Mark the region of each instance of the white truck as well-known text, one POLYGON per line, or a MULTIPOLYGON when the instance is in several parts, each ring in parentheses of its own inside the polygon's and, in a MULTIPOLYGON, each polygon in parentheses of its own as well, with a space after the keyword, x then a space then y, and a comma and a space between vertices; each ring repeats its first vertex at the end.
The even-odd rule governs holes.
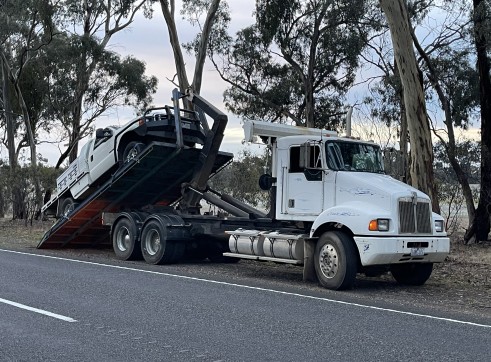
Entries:
MULTIPOLYGON (((185 97, 214 119, 213 127, 204 133, 205 141, 199 154, 189 147, 168 144, 158 152, 168 154, 160 162, 156 152, 136 155, 124 169, 133 169, 134 178, 161 163, 167 165, 154 177, 149 175, 139 183, 135 181, 121 191, 117 183, 104 186, 105 193, 98 194, 56 228, 46 234, 38 247, 66 246, 71 242, 93 244, 96 233, 86 234, 92 230, 102 231, 104 226, 110 226, 107 235, 117 257, 124 260, 142 258, 153 265, 177 262, 186 252, 201 253, 212 260, 236 261, 242 259, 287 263, 303 266, 304 280, 318 280, 322 286, 332 289, 347 289, 353 286, 357 273, 373 275, 388 271, 402 284, 421 285, 430 277, 434 263, 443 261, 450 250, 442 217, 432 212, 430 198, 423 193, 384 174, 381 150, 376 144, 339 136, 330 131, 261 122, 244 122, 245 142, 264 142, 272 151, 271 171, 260 178, 259 185, 271 194, 270 211, 267 215, 233 198, 210 188, 207 182, 212 173, 231 158, 218 150, 228 118, 198 95, 174 93, 174 100, 185 97), (202 199, 228 212, 228 216, 204 214, 199 208, 202 199), (157 189, 151 193, 145 182, 160 183, 165 190, 156 198, 157 189), (79 225, 83 228, 76 236, 70 236, 79 225), (186 174, 190 164, 193 170, 192 174, 186 174), (108 199, 113 200, 104 204, 99 201, 108 199), (99 207, 90 209, 91 202, 99 207)), ((203 123, 203 112, 199 112, 199 118, 203 123)))
MULTIPOLYGON (((159 108, 152 108, 146 111, 143 116, 135 118, 121 127, 111 126, 104 128, 100 128, 96 130, 95 138, 89 140, 82 148, 80 154, 56 180, 57 187, 50 200, 43 206, 41 211, 59 217, 65 216, 72 211, 82 201, 94 192, 94 189, 106 182, 108 178, 122 166, 144 150, 147 145, 153 141, 176 142, 178 133, 175 129, 174 114, 175 109, 168 106, 159 108)), ((181 142, 187 145, 202 144, 204 140, 199 124, 192 112, 181 110, 180 125, 183 129, 181 142)))

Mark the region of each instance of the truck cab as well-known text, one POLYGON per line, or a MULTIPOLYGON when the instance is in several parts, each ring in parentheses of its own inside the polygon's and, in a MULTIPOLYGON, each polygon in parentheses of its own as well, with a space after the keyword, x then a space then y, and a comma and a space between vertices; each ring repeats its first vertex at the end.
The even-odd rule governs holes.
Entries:
POLYGON ((354 281, 345 281, 336 277, 337 269, 347 257, 353 260, 352 270, 369 272, 386 266, 399 281, 411 284, 423 284, 431 274, 432 262, 443 262, 449 251, 449 240, 445 234, 443 217, 432 212, 430 198, 422 192, 389 176, 384 173, 382 153, 379 146, 374 143, 351 138, 338 137, 334 132, 261 122, 245 121, 244 126, 246 141, 266 143, 271 149, 272 161, 269 185, 276 201, 272 205, 274 217, 278 220, 302 223, 315 247, 314 262, 320 283, 330 288, 341 289, 354 281))

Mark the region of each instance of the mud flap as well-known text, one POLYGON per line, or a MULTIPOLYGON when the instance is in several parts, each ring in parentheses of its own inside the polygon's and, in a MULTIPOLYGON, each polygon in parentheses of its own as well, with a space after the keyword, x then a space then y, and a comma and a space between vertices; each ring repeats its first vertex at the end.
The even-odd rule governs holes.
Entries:
POLYGON ((314 254, 316 243, 319 238, 304 238, 304 256, 303 277, 303 281, 319 282, 318 281, 314 265, 314 254))

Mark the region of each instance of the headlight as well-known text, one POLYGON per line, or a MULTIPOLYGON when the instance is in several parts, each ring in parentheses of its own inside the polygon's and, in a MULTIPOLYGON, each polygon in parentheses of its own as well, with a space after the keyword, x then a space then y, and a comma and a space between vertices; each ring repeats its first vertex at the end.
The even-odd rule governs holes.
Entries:
POLYGON ((371 220, 369 224, 369 230, 372 231, 389 231, 389 226, 390 224, 389 219, 377 219, 375 220, 371 220))
POLYGON ((438 232, 444 232, 444 224, 443 220, 435 220, 435 231, 438 232))

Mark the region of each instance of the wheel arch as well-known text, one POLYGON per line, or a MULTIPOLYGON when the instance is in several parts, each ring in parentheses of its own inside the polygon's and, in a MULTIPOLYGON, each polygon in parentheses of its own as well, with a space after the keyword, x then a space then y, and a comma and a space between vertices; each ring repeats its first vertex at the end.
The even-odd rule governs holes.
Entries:
POLYGON ((362 267, 359 249, 354 240, 354 234, 352 230, 347 226, 338 222, 327 222, 322 224, 316 228, 314 233, 313 233, 312 237, 316 238, 316 244, 320 236, 327 232, 333 231, 336 232, 340 232, 344 234, 349 237, 350 242, 353 246, 356 251, 357 261, 358 270, 361 270, 362 267))
POLYGON ((144 137, 143 137, 139 135, 133 130, 123 134, 117 143, 116 149, 116 153, 117 161, 122 161, 124 151, 127 145, 131 142, 138 142, 145 143, 144 137))
POLYGON ((111 225, 110 232, 111 240, 113 235, 114 229, 118 222, 123 219, 127 219, 134 225, 136 232, 137 240, 140 240, 141 236, 142 225, 142 221, 144 217, 143 213, 131 211, 129 212, 123 211, 125 212, 121 212, 111 225))

